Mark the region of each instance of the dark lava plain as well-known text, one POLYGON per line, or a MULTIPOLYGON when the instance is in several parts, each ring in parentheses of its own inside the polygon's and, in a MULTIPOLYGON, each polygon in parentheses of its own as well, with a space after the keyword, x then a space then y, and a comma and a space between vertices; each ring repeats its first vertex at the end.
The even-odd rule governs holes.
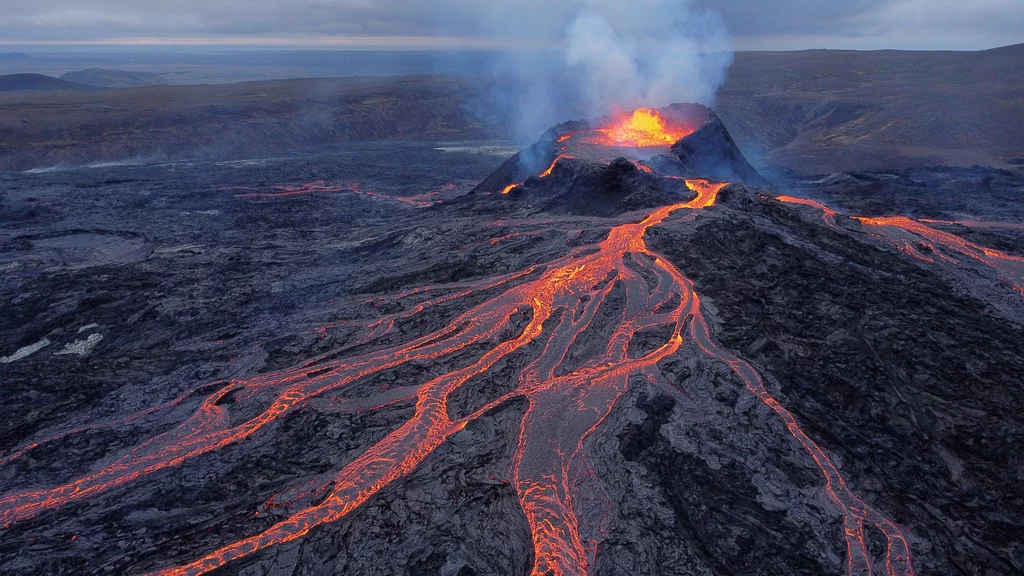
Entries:
MULTIPOLYGON (((585 216, 533 207, 513 194, 475 203, 466 195, 514 152, 501 143, 350 143, 275 157, 233 161, 123 165, 0 175, 0 388, 0 483, 6 493, 58 485, 94 471, 141 442, 178 424, 223 382, 295 366, 318 355, 384 347, 428 334, 492 294, 485 291, 428 309, 367 346, 352 321, 400 311, 408 304, 381 297, 429 285, 464 282, 526 270, 605 239, 614 225, 641 220, 644 211, 585 216), (152 417, 97 427, 189 392, 184 402, 152 417), (13 458, 20 446, 80 428, 13 458)), ((777 202, 771 189, 732 185, 708 209, 678 212, 646 232, 647 245, 692 279, 715 339, 757 367, 772 394, 836 463, 853 492, 901 527, 910 545, 916 574, 1024 574, 1024 386, 1024 295, 982 265, 935 265, 912 258, 841 214, 834 228, 813 208, 777 202)), ((628 389, 585 445, 603 503, 577 511, 595 544, 590 566, 593 574, 840 574, 847 554, 842 518, 822 492, 822 474, 777 418, 724 363, 710 361, 688 346, 658 364, 662 382, 630 377, 628 389)), ((323 480, 410 419, 416 403, 408 398, 371 411, 332 411, 327 400, 296 409, 246 440, 0 529, 0 574, 140 573, 179 565, 264 529, 322 498, 323 480)), ((305 536, 226 565, 219 574, 528 574, 535 560, 531 534, 508 473, 526 401, 502 403, 444 443, 408 476, 388 485, 346 518, 314 528, 305 536)), ((1024 180, 1009 171, 922 169, 915 173, 846 175, 806 182, 800 191, 863 215, 899 214, 909 206, 930 218, 1023 222, 1024 180), (919 193, 931 177, 945 181, 933 202, 919 193), (966 189, 974 196, 969 206, 952 198, 966 189)), ((416 362, 381 372, 346 391, 352 399, 421 383, 481 357, 473 346, 435 362, 416 362)), ((467 414, 503 392, 536 348, 526 347, 450 398, 451 413, 467 414)), ((1012 229, 958 229, 981 244, 1024 255, 1020 232, 1012 229)), ((598 315, 567 362, 582 362, 614 324, 615 314, 598 315)), ((875 559, 883 555, 883 534, 868 527, 866 544, 875 559)), ((608 306, 625 306, 625 295, 612 288, 608 306)))

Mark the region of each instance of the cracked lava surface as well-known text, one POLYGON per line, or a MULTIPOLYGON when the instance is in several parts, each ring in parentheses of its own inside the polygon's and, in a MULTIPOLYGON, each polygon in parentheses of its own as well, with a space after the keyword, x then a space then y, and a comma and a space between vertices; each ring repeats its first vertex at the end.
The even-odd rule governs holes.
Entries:
MULTIPOLYGON (((637 222, 616 224, 602 242, 574 248, 564 256, 520 271, 479 281, 429 286, 390 296, 395 302, 418 294, 427 298, 407 309, 366 323, 359 346, 393 333, 397 322, 439 305, 486 293, 487 299, 467 309, 442 328, 424 336, 373 351, 346 355, 337 351, 277 372, 221 383, 192 415, 174 428, 145 441, 98 470, 58 487, 9 493, 0 498, 0 525, 6 527, 68 504, 88 498, 246 439, 300 406, 328 392, 341 393, 366 378, 409 363, 431 362, 482 345, 483 355, 417 386, 386 389, 370 398, 344 398, 337 409, 369 411, 403 401, 415 401, 415 412, 410 418, 320 484, 305 487, 325 497, 264 530, 208 552, 186 564, 162 569, 159 574, 204 574, 267 548, 301 538, 315 527, 344 518, 389 485, 402 480, 439 447, 473 421, 511 399, 525 399, 527 408, 520 422, 510 477, 531 532, 534 556, 531 575, 585 575, 592 564, 598 543, 581 538, 579 485, 592 476, 584 441, 600 426, 627 389, 631 375, 661 379, 658 363, 686 347, 728 366, 775 415, 820 468, 824 493, 842 516, 847 549, 846 572, 851 575, 871 574, 873 564, 883 560, 888 575, 913 575, 908 544, 900 528, 853 493, 828 455, 804 432, 792 414, 771 396, 754 366, 715 343, 691 280, 645 244, 645 232, 681 211, 695 211, 712 206, 725 183, 686 180, 696 199, 651 210, 637 222), (472 380, 492 371, 501 361, 530 350, 532 355, 511 390, 469 414, 456 417, 449 413, 448 397, 472 380), (625 305, 615 311, 614 329, 602 344, 603 351, 575 367, 566 361, 576 341, 586 333, 616 287, 625 293, 625 305), (888 541, 882 558, 873 558, 863 536, 866 524, 879 529, 888 541), (655 330, 666 335, 653 350, 637 354, 631 346, 639 334, 655 330), (227 406, 259 407, 252 417, 234 423, 227 406)), ((9 463, 47 439, 13 452, 3 463, 9 463)))
MULTIPOLYGON (((967 257, 979 262, 996 271, 1001 277, 1009 282, 1014 290, 1024 295, 1024 258, 1006 253, 1000 250, 979 245, 954 234, 934 228, 927 224, 958 224, 954 222, 948 222, 925 219, 915 220, 904 216, 866 217, 854 216, 853 220, 857 221, 873 235, 885 240, 902 252, 920 261, 935 263, 937 258, 949 264, 958 265, 957 257, 967 257)), ((822 211, 822 219, 831 229, 842 230, 836 221, 836 211, 814 200, 789 196, 777 196, 776 200, 786 203, 808 206, 822 211)))

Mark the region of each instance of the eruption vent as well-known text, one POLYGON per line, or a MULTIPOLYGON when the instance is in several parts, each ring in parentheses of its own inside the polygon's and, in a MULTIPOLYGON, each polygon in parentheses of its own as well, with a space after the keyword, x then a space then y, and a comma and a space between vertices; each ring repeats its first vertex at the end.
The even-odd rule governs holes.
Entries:
POLYGON ((586 142, 602 146, 643 147, 669 146, 694 132, 694 127, 675 124, 663 116, 659 111, 648 108, 640 108, 633 111, 631 115, 623 114, 617 115, 609 124, 594 130, 593 134, 586 142))

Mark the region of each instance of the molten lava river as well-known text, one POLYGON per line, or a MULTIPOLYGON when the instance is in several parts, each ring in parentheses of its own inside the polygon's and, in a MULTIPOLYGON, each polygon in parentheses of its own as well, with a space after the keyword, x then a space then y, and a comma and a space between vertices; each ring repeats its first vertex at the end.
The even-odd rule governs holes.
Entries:
MULTIPOLYGON (((907 541, 899 528, 852 492, 827 454, 803 430, 792 414, 769 393, 756 369, 749 363, 717 345, 712 336, 692 281, 645 244, 645 232, 677 213, 711 207, 725 184, 690 179, 685 184, 698 195, 694 200, 651 210, 638 221, 615 225, 601 243, 574 248, 560 258, 510 274, 459 284, 428 286, 390 297, 397 302, 415 295, 424 299, 407 309, 366 322, 359 344, 368 345, 385 335, 396 335, 396 322, 414 317, 431 307, 473 297, 484 298, 432 333, 377 350, 353 354, 335 352, 280 371, 229 382, 204 399, 198 409, 174 428, 146 440, 94 472, 53 488, 9 493, 0 500, 0 525, 7 527, 48 511, 89 498, 252 437, 263 428, 325 393, 342 391, 371 376, 411 363, 423 363, 450 357, 471 347, 483 347, 483 354, 420 385, 385 390, 372 399, 349 399, 351 410, 373 410, 402 401, 415 402, 415 414, 323 482, 325 497, 261 531, 208 552, 183 565, 165 568, 159 574, 203 574, 273 546, 301 538, 312 529, 348 516, 386 487, 405 478, 445 442, 498 405, 517 398, 526 401, 509 475, 533 538, 533 575, 585 575, 593 563, 597 544, 581 538, 578 482, 590 473, 583 443, 604 421, 626 391, 631 375, 659 379, 658 363, 688 346, 708 361, 727 365, 778 419, 821 470, 822 489, 844 520, 848 575, 870 574, 872 565, 883 560, 888 575, 913 575, 907 541), (451 417, 447 402, 458 389, 532 343, 532 355, 508 392, 467 415, 451 417), (615 327, 600 344, 601 352, 580 365, 567 365, 569 350, 599 315, 616 286, 625 294, 625 303, 614 313, 615 327), (668 336, 646 354, 631 354, 631 344, 640 332, 658 328, 668 336), (889 543, 874 559, 863 536, 867 524, 878 529, 889 543), (226 406, 259 405, 246 420, 231 421, 226 406)), ((42 440, 8 456, 2 463, 8 463, 47 440, 42 440)))

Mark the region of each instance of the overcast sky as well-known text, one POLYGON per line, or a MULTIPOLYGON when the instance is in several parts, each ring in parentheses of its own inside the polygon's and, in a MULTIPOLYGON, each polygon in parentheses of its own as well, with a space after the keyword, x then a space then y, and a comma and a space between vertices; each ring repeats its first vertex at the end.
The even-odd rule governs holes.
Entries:
MULTIPOLYGON (((428 47, 478 48, 556 44, 562 41, 575 6, 582 2, 612 2, 603 0, 318 0, 0 0, 0 44, 15 45, 38 43, 202 44, 243 46, 428 47)), ((827 48, 979 49, 1024 42, 1024 0, 696 0, 700 6, 719 12, 737 50, 827 48)), ((628 11, 630 0, 614 0, 628 11)), ((629 16, 659 18, 657 14, 629 16)))

